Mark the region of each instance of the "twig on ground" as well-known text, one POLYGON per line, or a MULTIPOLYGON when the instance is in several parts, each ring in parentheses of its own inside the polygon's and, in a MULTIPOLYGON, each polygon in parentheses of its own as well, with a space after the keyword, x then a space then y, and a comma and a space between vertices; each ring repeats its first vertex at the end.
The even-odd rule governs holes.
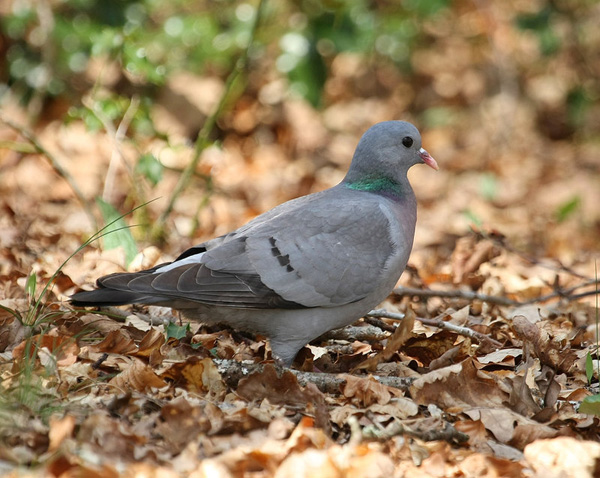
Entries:
POLYGON ((573 300, 577 300, 585 297, 594 296, 598 294, 599 293, 595 290, 591 290, 593 291, 589 291, 574 295, 570 296, 570 299, 573 300))
POLYGON ((121 309, 117 307, 111 306, 106 307, 102 307, 100 313, 120 322, 125 322, 127 318, 133 315, 150 325, 155 326, 162 325, 167 326, 171 322, 168 318, 164 317, 154 317, 147 314, 143 314, 139 312, 134 312, 121 309))
POLYGON ((569 300, 574 300, 591 295, 594 295, 595 291, 591 291, 575 295, 572 295, 576 290, 597 284, 594 279, 589 279, 582 283, 567 289, 558 289, 551 293, 523 301, 519 301, 503 297, 484 294, 467 290, 441 290, 421 289, 405 287, 398 287, 392 291, 394 294, 402 296, 413 296, 427 298, 433 297, 450 298, 454 298, 470 300, 479 300, 490 303, 503 306, 520 306, 543 302, 550 300, 563 298, 569 300))
MULTIPOLYGON (((325 373, 303 372, 296 370, 291 370, 297 377, 300 384, 304 385, 309 382, 314 383, 321 391, 325 391, 326 388, 335 387, 335 393, 339 393, 340 388, 345 382, 344 374, 334 375, 325 373)), ((388 376, 368 375, 381 384, 387 386, 407 391, 416 378, 410 377, 400 377, 388 376)))
POLYGON ((37 152, 46 158, 51 166, 56 172, 60 176, 66 181, 81 204, 93 225, 97 229, 97 223, 92 208, 72 176, 62 165, 58 159, 44 147, 33 133, 23 126, 17 124, 0 114, 0 121, 1 121, 17 132, 31 143, 37 152))
POLYGON ((398 287, 393 290, 393 294, 404 296, 414 296, 427 298, 429 297, 460 298, 470 300, 479 300, 499 305, 507 306, 516 305, 521 305, 520 302, 505 297, 493 296, 479 293, 467 290, 441 290, 421 289, 405 287, 398 287))
MULTIPOLYGON (((486 343, 495 348, 501 348, 502 344, 486 335, 476 331, 467 327, 457 325, 444 321, 443 318, 448 314, 441 314, 440 316, 430 319, 417 317, 415 318, 423 323, 423 324, 451 331, 463 336, 466 336, 474 339, 481 343, 486 343)), ((404 320, 404 314, 390 312, 384 309, 377 309, 368 313, 366 317, 387 318, 397 320, 404 320)))
POLYGON ((368 438, 374 438, 380 440, 387 440, 401 434, 405 434, 426 441, 435 441, 442 440, 452 443, 466 443, 470 437, 466 434, 457 430, 452 424, 438 419, 433 424, 431 418, 414 420, 406 420, 400 421, 396 420, 386 427, 382 428, 373 426, 364 428, 363 435, 368 438))
MULTIPOLYGON (((394 332, 396 328, 395 326, 387 323, 380 319, 379 317, 371 316, 367 314, 363 319, 367 323, 374 327, 390 333, 394 332)), ((403 319, 405 314, 398 314, 401 315, 403 319)))
MULTIPOLYGON (((389 338, 389 334, 384 332, 381 327, 371 325, 363 326, 355 326, 351 325, 339 329, 335 329, 328 332, 319 337, 319 340, 341 340, 352 341, 356 340, 361 341, 370 341, 383 340, 389 338)), ((392 332, 396 329, 390 326, 391 330, 386 330, 386 332, 392 332)))
POLYGON ((188 186, 199 161, 202 153, 210 144, 209 138, 216 124, 226 105, 230 99, 230 95, 233 90, 233 86, 240 75, 246 71, 249 62, 250 52, 254 44, 256 34, 259 25, 261 21, 264 8, 264 0, 260 0, 257 7, 254 22, 252 26, 247 46, 240 58, 237 61, 234 68, 228 76, 223 93, 215 109, 207 118, 196 139, 193 156, 190 162, 184 170, 170 197, 166 207, 156 223, 154 234, 159 237, 163 235, 164 226, 179 196, 185 189, 188 186))
POLYGON ((441 314, 440 316, 430 319, 422 318, 418 318, 423 324, 436 327, 454 332, 460 335, 466 336, 474 339, 481 343, 485 343, 496 349, 502 348, 502 343, 501 343, 482 333, 476 331, 467 327, 459 326, 443 320, 443 318, 448 314, 441 314))
MULTIPOLYGON (((343 374, 335 374, 309 372, 305 372, 292 369, 286 369, 293 373, 297 378, 300 385, 304 386, 308 383, 312 383, 318 387, 322 392, 336 395, 340 394, 341 386, 345 384, 346 380, 343 374)), ((213 359, 223 379, 229 387, 235 389, 239 380, 248 376, 253 373, 263 371, 263 364, 251 363, 246 362, 242 363, 232 360, 220 359, 213 359)), ((414 380, 414 378, 409 377, 387 377, 371 375, 378 382, 387 386, 407 391, 414 380)))
POLYGON ((399 323, 395 330, 388 339, 383 349, 375 354, 370 356, 354 367, 353 367, 352 371, 363 369, 371 371, 375 371, 377 367, 380 363, 389 361, 392 356, 405 345, 405 344, 411 337, 416 315, 412 309, 408 308, 403 320, 399 323))
POLYGON ((538 297, 521 302, 520 305, 528 305, 534 303, 540 302, 544 302, 549 300, 558 298, 559 299, 563 298, 570 301, 577 300, 581 298, 595 294, 595 290, 590 291, 574 295, 572 295, 575 291, 582 288, 591 286, 596 285, 597 281, 593 279, 586 280, 587 281, 567 289, 558 289, 553 292, 548 294, 544 296, 538 297))

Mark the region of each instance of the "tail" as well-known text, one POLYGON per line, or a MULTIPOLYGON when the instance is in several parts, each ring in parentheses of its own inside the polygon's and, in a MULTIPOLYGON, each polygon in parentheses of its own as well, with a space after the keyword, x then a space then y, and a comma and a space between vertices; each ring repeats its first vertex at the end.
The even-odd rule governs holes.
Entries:
POLYGON ((157 267, 136 273, 117 273, 102 277, 97 280, 97 289, 90 291, 81 291, 70 296, 70 301, 72 305, 80 307, 91 307, 114 306, 138 303, 145 304, 155 304, 168 300, 166 297, 158 295, 153 291, 145 291, 147 292, 133 290, 129 287, 129 283, 134 279, 146 278, 152 280, 150 274, 155 271, 157 267))
POLYGON ((80 307, 90 307, 113 306, 123 305, 137 303, 149 303, 156 302, 156 297, 148 297, 139 293, 128 291, 123 291, 105 288, 89 291, 82 291, 74 294, 69 298, 72 305, 80 307))

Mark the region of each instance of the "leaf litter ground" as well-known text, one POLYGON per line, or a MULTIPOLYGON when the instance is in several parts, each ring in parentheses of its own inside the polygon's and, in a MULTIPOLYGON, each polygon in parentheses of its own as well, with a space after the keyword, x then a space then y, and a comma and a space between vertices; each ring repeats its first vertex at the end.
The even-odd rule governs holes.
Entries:
MULTIPOLYGON (((274 369, 266 340, 230 330, 187 323, 168 309, 135 307, 98 312, 71 310, 66 296, 102 275, 126 269, 124 252, 93 244, 68 263, 45 300, 44 319, 32 329, 0 311, 0 468, 6 476, 172 476, 213 477, 360 476, 597 476, 600 464, 597 417, 578 411, 581 400, 598 392, 595 269, 598 258, 600 179, 598 142, 549 140, 534 121, 535 106, 504 98, 515 110, 509 122, 496 98, 488 98, 451 125, 426 127, 422 142, 443 167, 439 173, 415 167, 410 176, 420 203, 415 249, 397 290, 382 306, 388 312, 364 319, 351 328, 320 339, 301 351, 291 372, 274 369), (168 319, 182 328, 165 332, 168 319), (588 353, 592 353, 592 369, 585 370, 588 353)), ((204 207, 198 205, 208 192, 200 178, 177 203, 164 246, 158 248, 134 229, 143 248, 129 268, 138 269, 172 259, 185 247, 230 230, 287 199, 329 187, 341 179, 360 133, 375 122, 397 116, 403 105, 381 98, 353 96, 362 70, 355 57, 339 55, 332 70, 330 106, 320 114, 298 99, 282 98, 275 106, 249 94, 220 121, 220 146, 205 150, 197 173, 212 176, 214 189, 204 207)), ((95 230, 69 187, 42 156, 2 149, 0 183, 0 304, 23 313, 29 308, 27 277, 35 271, 38 293, 58 267, 95 230)), ((60 157, 88 199, 103 193, 114 204, 130 204, 131 179, 121 164, 108 191, 104 182, 112 151, 110 135, 87 132, 81 123, 48 122, 34 131, 40 142, 60 157)), ((169 169, 158 185, 142 184, 147 196, 167 199, 191 153, 177 120, 162 114, 158 104, 154 119, 169 131, 171 141, 148 139, 141 147, 156 154, 169 169)), ((428 61, 415 63, 426 74, 433 64, 458 78, 460 72, 424 50, 428 61)), ((188 75, 171 81, 186 94, 201 94, 188 75)), ((160 199, 146 206, 147 219, 157 218, 165 201, 160 199)), ((123 158, 133 158, 141 146, 122 141, 123 158)), ((25 142, 12 128, 0 129, 2 140, 25 142)), ((19 106, 10 106, 11 116, 24 119, 19 106)), ((463 74, 479 75, 474 65, 463 74)), ((405 82, 406 92, 417 86, 405 82)))
MULTIPOLYGON (((388 312, 416 314, 416 320, 365 319, 355 327, 359 337, 317 341, 300 353, 295 372, 274 370, 265 338, 191 324, 181 338, 166 338, 164 321, 173 316, 168 309, 127 308, 116 316, 70 310, 65 295, 100 275, 125 268, 123 253, 91 246, 67 265, 49 296, 49 319, 29 341, 26 328, 6 313, 2 317, 2 437, 4 463, 43 466, 30 475, 70 476, 74 472, 98 476, 161 472, 169 476, 288 476, 301 467, 305 476, 418 476, 462 476, 485 468, 490 477, 542 469, 544 456, 579 456, 584 445, 588 462, 576 464, 591 475, 599 456, 597 418, 577 412, 578 402, 596 390, 597 376, 590 389, 585 370, 586 355, 595 341, 595 296, 572 301, 572 295, 590 291, 594 256, 565 249, 563 229, 569 228, 574 248, 588 239, 579 219, 556 225, 548 216, 544 256, 532 254, 529 246, 539 240, 523 220, 515 235, 506 237, 495 231, 457 226, 461 208, 458 183, 465 180, 446 163, 446 171, 429 183, 441 196, 423 189, 429 181, 421 171, 413 180, 418 195, 423 198, 416 247, 398 291, 383 304, 388 312), (451 292, 455 297, 404 295, 408 288, 451 292), (458 328, 451 331, 420 322, 418 318, 442 320, 458 328), (485 295, 510 300, 510 305, 485 299, 485 295), (26 384, 25 396, 11 403, 26 384), (456 183, 452 189, 437 188, 444 183, 456 183), (530 302, 547 294, 551 300, 530 302)), ((3 188, 3 305, 20 311, 28 308, 24 285, 31 269, 42 284, 82 239, 82 230, 77 230, 78 207, 60 187, 61 179, 43 167, 40 157, 31 157, 29 167, 16 162, 7 171, 13 186, 3 188), (26 188, 31 167, 46 186, 43 202, 26 188)), ((227 175, 260 178, 269 174, 254 162, 233 161, 212 174, 224 190, 204 212, 203 232, 219 234, 221 227, 254 215, 255 210, 226 195, 252 197, 257 182, 234 183, 227 175)), ((473 204, 497 230, 515 230, 514 218, 505 216, 504 208, 533 216, 536 212, 506 202, 501 209, 479 198, 473 204)), ((149 266, 171 257, 185 242, 170 239, 164 255, 152 246, 143 251, 136 266, 149 266)), ((281 199, 281 182, 263 179, 260 210, 281 199)), ((271 157, 273 174, 287 174, 284 154, 271 157)), ((83 132, 60 128, 58 139, 80 134, 85 144, 95 139, 83 132)), ((544 211, 533 185, 527 194, 527 201, 544 211)), ((341 166, 324 180, 340 177, 341 166)), ((190 220, 183 214, 174 222, 190 220)), ((313 178, 314 190, 322 184, 313 178)))

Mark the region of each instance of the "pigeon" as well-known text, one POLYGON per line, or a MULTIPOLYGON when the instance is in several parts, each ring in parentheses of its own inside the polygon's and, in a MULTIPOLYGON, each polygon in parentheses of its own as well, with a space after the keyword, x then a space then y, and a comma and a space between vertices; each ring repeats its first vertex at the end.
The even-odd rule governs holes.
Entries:
POLYGON ((188 249, 173 261, 140 272, 111 274, 98 279, 95 290, 78 292, 70 297, 74 306, 113 306, 137 303, 167 306, 179 311, 188 318, 207 324, 225 324, 234 329, 261 334, 269 339, 273 358, 278 365, 290 367, 299 349, 326 332, 351 324, 369 312, 389 295, 406 266, 412 248, 416 223, 416 198, 407 177, 408 169, 423 162, 437 171, 438 164, 422 146, 420 133, 413 124, 402 121, 386 121, 374 125, 365 132, 358 143, 347 174, 340 183, 329 189, 288 201, 262 214, 236 230, 188 249))

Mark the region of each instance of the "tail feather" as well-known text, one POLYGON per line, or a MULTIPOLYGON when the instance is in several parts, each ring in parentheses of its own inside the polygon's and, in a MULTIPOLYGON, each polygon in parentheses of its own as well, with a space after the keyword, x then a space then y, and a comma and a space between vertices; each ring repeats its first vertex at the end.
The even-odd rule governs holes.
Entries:
POLYGON ((159 302, 166 299, 162 297, 151 296, 132 291, 123 291, 106 288, 89 291, 83 291, 73 294, 70 298, 71 304, 75 306, 84 307, 116 306, 137 303, 150 304, 159 302))

